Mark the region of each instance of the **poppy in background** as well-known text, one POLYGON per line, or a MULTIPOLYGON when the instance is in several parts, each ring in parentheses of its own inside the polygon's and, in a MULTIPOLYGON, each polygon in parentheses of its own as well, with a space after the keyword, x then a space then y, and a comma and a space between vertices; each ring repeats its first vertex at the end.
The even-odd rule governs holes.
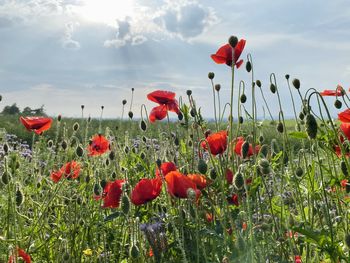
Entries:
POLYGON ((218 49, 216 53, 211 55, 211 57, 214 61, 215 63, 220 64, 225 64, 231 67, 233 62, 236 67, 238 68, 242 65, 243 61, 242 58, 240 61, 239 59, 242 53, 245 46, 246 40, 242 39, 237 43, 237 44, 235 48, 234 49, 234 56, 233 58, 232 53, 233 49, 230 44, 223 45, 223 46, 218 49))
POLYGON ((344 94, 344 90, 338 86, 336 90, 325 90, 321 92, 320 93, 321 96, 343 96, 344 94))
POLYGON ((102 198, 103 199, 103 203, 102 207, 105 208, 115 208, 119 207, 122 193, 122 185, 123 185, 125 181, 123 180, 116 180, 113 182, 107 182, 106 186, 104 188, 103 192, 102 197, 100 196, 96 197, 97 200, 102 198))
POLYGON ((110 145, 108 140, 102 135, 100 134, 96 134, 92 139, 88 147, 89 156, 92 156, 101 155, 105 153, 109 150, 110 145))
POLYGON ((153 200, 158 197, 161 191, 162 186, 162 182, 160 178, 156 178, 152 179, 141 179, 136 185, 133 190, 131 194, 131 202, 135 205, 141 205, 153 200))
POLYGON ((191 181, 195 183, 198 189, 201 190, 208 186, 209 182, 208 179, 204 178, 206 177, 200 174, 188 174, 187 177, 192 180, 191 181))
POLYGON ((196 185, 191 179, 177 171, 173 171, 168 173, 165 177, 165 181, 166 181, 169 194, 172 196, 180 198, 187 198, 188 196, 188 191, 191 187, 195 192, 195 193, 197 201, 200 195, 200 191, 198 190, 196 185))
POLYGON ((67 163, 63 166, 61 168, 59 171, 53 171, 50 176, 52 180, 56 183, 64 176, 68 179, 74 179, 78 178, 81 170, 81 166, 78 162, 74 161, 72 161, 67 163))
MULTIPOLYGON (((242 157, 242 146, 245 142, 244 138, 242 137, 238 137, 236 140, 235 145, 234 152, 238 155, 242 157)), ((256 145, 255 147, 255 151, 253 151, 253 148, 251 144, 249 144, 249 151, 248 149, 247 157, 249 157, 253 155, 254 153, 258 153, 260 149, 260 145, 256 145)))
POLYGON ((176 165, 172 162, 165 162, 161 164, 160 169, 160 171, 158 167, 156 170, 156 176, 159 177, 160 177, 162 173, 163 176, 166 176, 169 172, 174 171, 178 170, 177 169, 176 165), (161 169, 161 174, 160 172, 161 169))
POLYGON ((159 106, 154 107, 151 111, 149 117, 150 122, 155 122, 156 120, 160 120, 164 119, 167 115, 168 110, 169 111, 174 112, 177 114, 181 113, 180 112, 177 100, 175 98, 175 93, 173 92, 160 90, 156 90, 156 91, 149 93, 147 96, 148 99, 159 104, 159 106))
POLYGON ((52 120, 51 118, 43 117, 22 117, 21 115, 20 120, 21 122, 25 127, 28 131, 33 131, 37 134, 39 135, 43 132, 51 128, 52 120))
POLYGON ((208 142, 209 146, 211 154, 216 155, 221 154, 226 150, 227 146, 227 132, 225 129, 224 131, 220 131, 209 135, 206 139, 206 140, 201 142, 201 145, 203 149, 207 150, 207 144, 208 142))
MULTIPOLYGON (((31 258, 23 249, 19 248, 17 248, 17 254, 18 258, 22 258, 22 260, 26 263, 31 263, 31 258)), ((18 260, 16 260, 16 254, 15 256, 14 254, 9 257, 8 263, 11 263, 18 262, 18 260)))

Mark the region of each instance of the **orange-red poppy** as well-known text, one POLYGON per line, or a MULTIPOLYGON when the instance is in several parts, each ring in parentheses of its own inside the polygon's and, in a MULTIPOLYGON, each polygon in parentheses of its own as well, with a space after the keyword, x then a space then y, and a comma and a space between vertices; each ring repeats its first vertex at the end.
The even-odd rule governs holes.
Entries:
POLYGON ((214 61, 215 63, 220 64, 225 64, 231 67, 232 65, 232 61, 233 59, 233 64, 238 68, 242 65, 243 61, 242 58, 240 61, 239 59, 243 50, 245 46, 246 40, 242 39, 237 43, 237 44, 235 48, 234 49, 234 56, 232 56, 232 54, 233 48, 229 45, 231 44, 227 44, 219 48, 216 53, 211 55, 211 57, 214 61))
POLYGON ((350 109, 348 109, 340 113, 338 113, 338 119, 342 122, 350 122, 350 109))
POLYGON ((228 131, 224 130, 209 135, 201 144, 202 148, 206 149, 207 151, 207 144, 209 144, 209 146, 211 154, 216 155, 221 154, 226 150, 227 146, 227 132, 228 131))
POLYGON ((159 178, 155 178, 153 179, 141 179, 136 185, 133 190, 131 194, 131 202, 135 205, 141 205, 153 200, 154 199, 158 197, 161 191, 162 185, 162 180, 159 178))
MULTIPOLYGON (((243 137, 239 137, 236 139, 234 152, 238 155, 242 157, 242 146, 245 142, 244 138, 243 137)), ((251 144, 249 144, 249 148, 248 152, 247 157, 249 157, 256 153, 258 153, 260 149, 260 145, 256 145, 255 148, 254 152, 251 144)))
POLYGON ((74 161, 72 161, 65 164, 65 165, 61 167, 61 169, 57 171, 53 171, 50 176, 52 180, 56 183, 64 176, 69 179, 74 179, 78 178, 81 170, 81 166, 78 162, 74 161))
POLYGON ((40 134, 45 131, 51 128, 52 120, 51 118, 43 117, 22 117, 21 115, 20 120, 21 122, 25 127, 28 131, 33 131, 37 134, 40 134))
POLYGON ((191 179, 196 185, 199 190, 201 190, 208 186, 209 182, 209 180, 205 178, 206 177, 200 174, 188 174, 187 177, 191 179))
POLYGON ((338 89, 334 90, 325 90, 321 92, 320 93, 321 96, 343 96, 343 91, 341 89, 338 89))
POLYGON ((9 257, 8 263, 12 263, 17 262, 16 257, 18 258, 22 258, 22 260, 26 263, 31 263, 31 259, 30 255, 27 254, 23 249, 19 248, 17 248, 17 255, 14 254, 9 257))
POLYGON ((168 110, 169 111, 174 112, 179 115, 180 111, 177 100, 175 98, 175 93, 173 92, 160 90, 156 90, 156 91, 149 93, 147 96, 148 99, 159 104, 159 106, 154 107, 151 111, 149 117, 150 122, 155 122, 156 120, 160 120, 164 119, 167 115, 168 110))
POLYGON ((102 207, 105 208, 114 208, 119 207, 122 193, 122 186, 125 182, 125 180, 116 180, 113 182, 107 182, 107 183, 104 188, 103 192, 102 197, 95 197, 97 200, 102 198, 103 199, 103 203, 102 207))
POLYGON ((166 176, 169 172, 174 171, 178 170, 177 169, 176 165, 172 162, 165 162, 161 164, 160 169, 160 171, 157 167, 156 172, 156 176, 159 177, 162 175, 162 176, 166 176), (161 174, 160 172, 161 170, 161 174))
POLYGON ((103 135, 99 134, 96 134, 92 139, 88 147, 89 156, 101 155, 107 152, 110 148, 109 149, 110 145, 109 142, 103 135))
POLYGON ((191 179, 177 171, 171 171, 165 176, 165 180, 167 184, 167 188, 170 195, 175 197, 182 198, 187 198, 188 196, 188 191, 190 188, 194 190, 196 195, 196 199, 198 199, 200 195, 200 191, 198 190, 196 185, 191 179))

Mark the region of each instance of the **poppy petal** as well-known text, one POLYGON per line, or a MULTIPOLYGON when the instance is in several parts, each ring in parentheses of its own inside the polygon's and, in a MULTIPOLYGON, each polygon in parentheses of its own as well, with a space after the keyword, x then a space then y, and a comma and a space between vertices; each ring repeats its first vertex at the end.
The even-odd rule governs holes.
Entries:
POLYGON ((167 115, 167 106, 165 105, 159 105, 161 106, 154 107, 151 111, 149 117, 150 122, 155 122, 156 120, 160 120, 164 119, 167 115))

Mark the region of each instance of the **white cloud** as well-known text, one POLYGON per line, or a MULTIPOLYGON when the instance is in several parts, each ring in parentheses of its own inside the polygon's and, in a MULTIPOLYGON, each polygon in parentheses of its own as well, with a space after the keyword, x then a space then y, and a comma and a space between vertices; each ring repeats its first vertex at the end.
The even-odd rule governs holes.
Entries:
POLYGON ((80 49, 80 43, 77 41, 72 39, 72 36, 74 32, 75 28, 78 24, 76 23, 72 23, 72 22, 66 24, 64 35, 62 39, 62 46, 67 49, 76 50, 80 49))

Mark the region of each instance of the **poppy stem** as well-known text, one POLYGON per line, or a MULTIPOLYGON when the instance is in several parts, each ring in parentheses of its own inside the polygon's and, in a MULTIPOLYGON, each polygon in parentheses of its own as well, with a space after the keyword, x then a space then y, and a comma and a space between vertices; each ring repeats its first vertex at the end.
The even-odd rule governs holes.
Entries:
MULTIPOLYGON (((211 79, 212 88, 213 92, 213 99, 214 115, 215 123, 216 127, 216 131, 220 130, 218 128, 217 114, 216 111, 216 102, 215 89, 213 79, 211 79)), ((219 113, 220 115, 220 112, 219 113)))

